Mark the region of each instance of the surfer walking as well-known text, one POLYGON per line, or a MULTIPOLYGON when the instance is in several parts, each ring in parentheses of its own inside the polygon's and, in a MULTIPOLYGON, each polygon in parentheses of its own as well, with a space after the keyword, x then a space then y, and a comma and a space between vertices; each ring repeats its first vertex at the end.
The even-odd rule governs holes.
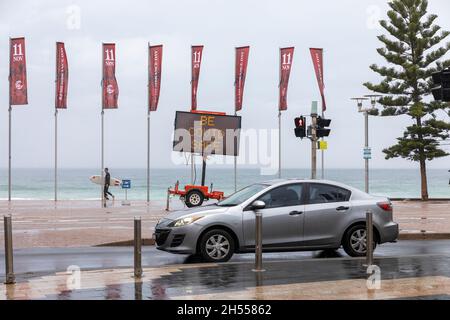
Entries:
POLYGON ((105 171, 104 188, 104 196, 106 200, 109 200, 108 194, 109 195, 113 198, 114 201, 114 196, 110 191, 109 193, 110 179, 110 174, 108 168, 105 168, 104 171, 105 171))

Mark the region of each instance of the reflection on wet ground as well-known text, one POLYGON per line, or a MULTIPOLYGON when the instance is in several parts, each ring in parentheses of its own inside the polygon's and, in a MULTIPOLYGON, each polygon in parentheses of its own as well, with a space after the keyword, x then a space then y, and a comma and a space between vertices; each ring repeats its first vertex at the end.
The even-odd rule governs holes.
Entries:
MULTIPOLYGON (((131 267, 133 263, 133 247, 83 247, 81 248, 44 248, 22 249, 15 250, 14 255, 15 272, 20 275, 27 273, 31 274, 42 273, 51 273, 59 271, 65 271, 69 265, 78 265, 82 270, 91 269, 118 268, 131 267)), ((396 243, 389 243, 378 246, 375 252, 375 257, 382 257, 427 254, 445 254, 450 253, 450 240, 435 240, 431 241, 400 241, 396 243)), ((198 257, 172 254, 160 251, 152 247, 143 247, 142 262, 143 266, 152 267, 186 263, 199 263, 198 257)), ((347 256, 341 249, 336 251, 332 250, 305 252, 264 253, 264 261, 295 260, 329 258, 342 258, 347 256)), ((232 257, 231 262, 254 262, 254 254, 237 254, 232 257)), ((0 278, 4 273, 4 264, 0 262, 0 278)), ((4 252, 0 250, 0 260, 4 262, 4 252)))
MULTIPOLYGON (((352 259, 345 255, 342 250, 331 250, 308 252, 264 253, 264 273, 252 273, 254 254, 236 254, 230 262, 219 264, 201 264, 197 256, 174 255, 158 251, 153 248, 145 248, 143 257, 144 277, 140 280, 136 280, 132 277, 133 271, 129 268, 132 263, 132 248, 73 248, 66 250, 37 249, 33 251, 21 251, 15 261, 22 272, 17 272, 17 284, 10 286, 0 285, 0 299, 203 299, 406 299, 450 299, 450 268, 449 241, 402 241, 396 244, 381 245, 376 251, 375 264, 380 267, 382 284, 380 290, 368 290, 366 285, 367 275, 363 259, 352 259), (79 264, 81 268, 81 287, 77 289, 68 289, 66 267, 72 264, 79 264)), ((0 271, 0 282, 4 273, 0 271)))
MULTIPOLYGON (((212 298, 237 299, 237 294, 249 298, 255 298, 255 292, 263 293, 263 298, 277 299, 286 295, 294 299, 302 299, 303 292, 298 292, 297 288, 310 288, 314 283, 314 289, 309 292, 306 298, 313 296, 317 299, 325 298, 330 299, 351 298, 352 288, 359 290, 367 277, 366 270, 363 266, 364 260, 360 259, 326 259, 322 260, 294 261, 282 261, 265 263, 264 267, 267 271, 260 273, 251 272, 252 264, 246 263, 234 263, 216 264, 184 268, 147 280, 117 284, 108 284, 101 288, 74 290, 44 297, 48 299, 147 299, 212 298), (342 288, 349 287, 344 291, 348 297, 329 295, 334 291, 339 292, 342 288)), ((389 282, 395 295, 385 297, 381 295, 377 298, 396 298, 427 299, 432 298, 449 299, 448 290, 450 286, 450 257, 438 256, 421 257, 412 257, 376 259, 375 263, 380 267, 382 283, 389 282), (401 289, 399 293, 396 287, 396 282, 401 289), (442 288, 437 287, 438 283, 443 284, 442 288), (434 290, 428 292, 430 288, 434 290)))

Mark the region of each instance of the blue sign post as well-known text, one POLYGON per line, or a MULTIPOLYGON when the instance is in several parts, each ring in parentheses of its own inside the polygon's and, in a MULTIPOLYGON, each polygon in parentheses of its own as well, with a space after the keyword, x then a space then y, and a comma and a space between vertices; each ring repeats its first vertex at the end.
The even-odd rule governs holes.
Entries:
POLYGON ((122 185, 122 189, 130 189, 131 187, 131 180, 127 179, 123 179, 122 182, 121 187, 122 185))
POLYGON ((122 201, 122 205, 130 205, 130 203, 127 198, 127 193, 128 189, 131 189, 131 180, 129 179, 123 179, 121 185, 122 189, 125 189, 125 199, 126 200, 122 201))
POLYGON ((371 159, 371 148, 367 147, 368 148, 364 148, 363 153, 363 158, 369 160, 371 159))

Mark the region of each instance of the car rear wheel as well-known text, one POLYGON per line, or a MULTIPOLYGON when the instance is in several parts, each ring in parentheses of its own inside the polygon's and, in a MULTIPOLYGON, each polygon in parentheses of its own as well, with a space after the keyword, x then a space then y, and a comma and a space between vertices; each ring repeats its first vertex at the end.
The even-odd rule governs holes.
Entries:
POLYGON ((190 208, 193 207, 202 205, 202 204, 204 200, 204 196, 202 192, 198 190, 192 190, 186 195, 185 200, 186 206, 190 208))
MULTIPOLYGON (((367 248, 366 247, 367 244, 366 239, 366 229, 365 225, 356 225, 347 230, 342 243, 344 249, 347 254, 352 257, 361 257, 366 255, 367 248)), ((373 249, 375 250, 377 242, 376 235, 374 231, 373 249)))
POLYGON ((227 231, 219 229, 214 229, 205 233, 202 237, 200 241, 200 254, 203 260, 209 262, 225 262, 229 260, 232 256, 234 252, 234 239, 227 231))

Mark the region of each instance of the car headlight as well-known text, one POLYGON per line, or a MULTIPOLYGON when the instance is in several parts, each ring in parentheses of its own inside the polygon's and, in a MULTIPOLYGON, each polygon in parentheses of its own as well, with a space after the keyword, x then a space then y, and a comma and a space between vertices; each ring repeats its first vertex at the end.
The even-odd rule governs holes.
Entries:
POLYGON ((191 224, 192 223, 202 218, 204 216, 189 216, 191 217, 187 217, 176 220, 169 224, 169 227, 180 227, 191 224))

